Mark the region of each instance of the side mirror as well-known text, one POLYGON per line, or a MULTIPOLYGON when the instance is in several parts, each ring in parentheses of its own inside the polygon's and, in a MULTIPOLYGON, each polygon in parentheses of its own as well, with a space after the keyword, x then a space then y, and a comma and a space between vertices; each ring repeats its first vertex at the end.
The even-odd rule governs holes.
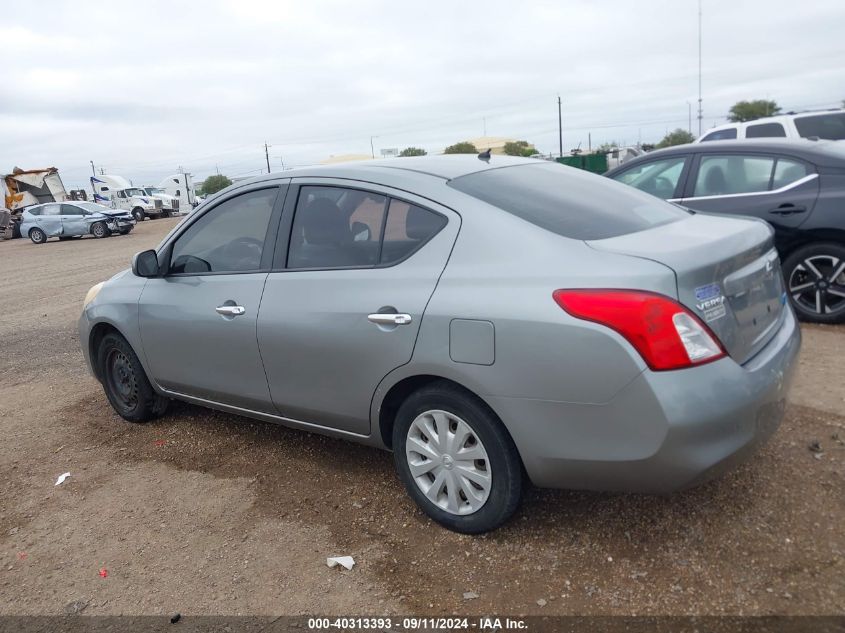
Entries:
POLYGON ((153 278, 159 276, 159 268, 156 250, 151 249, 136 254, 133 258, 131 268, 134 275, 145 278, 153 278))
POLYGON ((352 223, 351 228, 351 232, 353 236, 353 241, 370 241, 371 237, 371 233, 368 225, 364 223, 356 221, 352 223))

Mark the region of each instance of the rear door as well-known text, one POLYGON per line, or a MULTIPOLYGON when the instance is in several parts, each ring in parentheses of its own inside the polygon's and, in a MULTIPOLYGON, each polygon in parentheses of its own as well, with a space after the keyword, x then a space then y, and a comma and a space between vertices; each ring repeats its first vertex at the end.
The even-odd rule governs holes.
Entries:
POLYGON ((162 277, 147 280, 139 301, 139 319, 143 346, 154 380, 167 390, 210 401, 263 412, 274 412, 256 338, 256 323, 264 285, 271 265, 281 207, 286 187, 262 185, 238 190, 221 199, 185 227, 159 257, 168 272, 162 277))
POLYGON ((63 228, 62 224, 61 205, 57 203, 45 204, 41 207, 41 214, 36 217, 36 225, 49 237, 62 235, 63 228))
POLYGON ((725 152, 700 154, 695 161, 681 204, 698 211, 754 216, 768 221, 777 229, 792 229, 799 226, 808 218, 814 207, 819 193, 818 175, 812 165, 793 157, 775 155, 725 152))
POLYGON ((349 181, 294 179, 286 207, 273 272, 269 273, 258 319, 258 339, 274 404, 282 417, 362 435, 370 434, 369 416, 371 399, 380 380, 392 370, 410 360, 425 307, 446 264, 459 229, 459 217, 453 211, 407 193, 367 183, 351 185, 349 181))

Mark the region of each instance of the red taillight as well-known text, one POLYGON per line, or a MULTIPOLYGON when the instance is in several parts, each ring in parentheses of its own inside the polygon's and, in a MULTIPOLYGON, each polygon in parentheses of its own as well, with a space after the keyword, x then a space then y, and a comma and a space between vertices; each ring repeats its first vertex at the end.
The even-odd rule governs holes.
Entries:
POLYGON ((725 351, 715 335, 692 313, 676 301, 659 294, 641 291, 606 289, 562 289, 554 292, 553 297, 557 304, 573 317, 595 322, 615 330, 631 343, 652 370, 667 370, 684 368, 713 361, 725 356, 725 351))

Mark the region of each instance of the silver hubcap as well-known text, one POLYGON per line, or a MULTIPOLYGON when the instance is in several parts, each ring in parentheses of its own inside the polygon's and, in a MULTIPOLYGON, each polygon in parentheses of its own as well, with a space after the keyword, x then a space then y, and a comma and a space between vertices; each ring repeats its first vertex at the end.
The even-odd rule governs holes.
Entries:
POLYGON ((431 410, 420 414, 410 426, 406 440, 405 452, 411 475, 419 488, 432 503, 450 514, 461 515, 471 514, 482 508, 489 496, 492 479, 488 455, 478 436, 466 422, 452 413, 440 410, 431 410))
POLYGON ((821 315, 838 313, 845 310, 845 261, 831 255, 819 255, 805 259, 794 268, 789 279, 789 291, 794 301, 805 309, 821 315))

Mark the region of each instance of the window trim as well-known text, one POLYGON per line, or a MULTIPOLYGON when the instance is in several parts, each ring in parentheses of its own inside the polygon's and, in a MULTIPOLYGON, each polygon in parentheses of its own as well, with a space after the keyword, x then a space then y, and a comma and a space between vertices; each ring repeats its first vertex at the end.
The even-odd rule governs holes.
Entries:
POLYGON ((167 242, 158 252, 159 269, 161 278, 177 278, 207 276, 252 274, 269 272, 271 268, 282 211, 289 189, 289 179, 264 181, 237 188, 208 205, 195 217, 189 216, 190 220, 175 233, 168 238, 167 242), (276 189, 276 195, 265 235, 260 268, 246 271, 218 271, 183 273, 170 272, 171 258, 174 245, 192 226, 208 213, 215 209, 222 204, 243 195, 269 189, 276 189), (266 248, 268 244, 272 244, 271 250, 266 248))
POLYGON ((278 237, 284 243, 276 247, 271 272, 305 272, 385 269, 394 267, 406 261, 419 251, 439 234, 448 226, 450 219, 447 215, 403 196, 390 187, 367 182, 350 180, 348 184, 344 184, 338 179, 327 179, 324 183, 317 178, 302 177, 290 185, 278 237), (403 257, 390 263, 364 266, 347 266, 296 268, 288 267, 287 262, 292 235, 293 222, 302 187, 313 187, 351 189, 386 197, 386 210, 381 233, 379 249, 379 259, 380 259, 390 206, 393 200, 415 206, 442 217, 445 221, 440 228, 403 257))
POLYGON ((699 152, 693 156, 693 161, 686 186, 682 197, 671 199, 667 201, 684 204, 689 201, 708 200, 727 198, 739 198, 751 196, 771 195, 783 193, 819 177, 818 171, 815 165, 800 157, 789 154, 774 154, 766 152, 753 152, 736 150, 730 151, 717 151, 699 152), (700 167, 701 159, 706 156, 743 156, 769 158, 776 160, 772 172, 773 174, 777 160, 783 158, 804 164, 807 168, 809 173, 804 177, 776 190, 717 195, 713 196, 692 196, 700 167))
POLYGON ((646 166, 655 163, 678 158, 682 158, 684 162, 672 197, 665 200, 670 201, 677 200, 679 195, 685 191, 692 164, 696 158, 696 154, 690 153, 681 154, 659 157, 654 157, 649 160, 645 160, 621 169, 609 177, 620 184, 625 184, 645 193, 650 193, 617 179, 635 168, 646 166))

